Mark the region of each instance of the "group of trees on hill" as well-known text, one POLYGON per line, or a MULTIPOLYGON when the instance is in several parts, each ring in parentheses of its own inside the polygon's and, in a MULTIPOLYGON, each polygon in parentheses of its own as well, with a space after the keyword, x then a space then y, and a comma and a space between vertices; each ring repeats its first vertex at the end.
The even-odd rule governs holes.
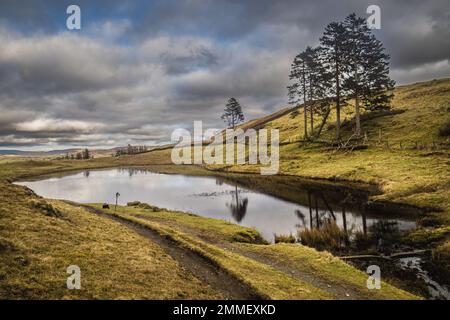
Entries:
POLYGON ((148 147, 146 146, 134 146, 130 144, 128 144, 128 146, 123 148, 117 149, 116 152, 115 156, 125 155, 129 155, 147 152, 148 151, 148 147))
POLYGON ((87 148, 74 154, 73 152, 72 154, 66 153, 66 155, 64 157, 64 159, 69 160, 85 160, 92 159, 93 157, 88 149, 87 148))
POLYGON ((393 96, 391 91, 396 83, 389 78, 389 57, 384 51, 383 45, 372 33, 368 27, 365 19, 358 17, 353 13, 346 17, 343 22, 332 22, 326 26, 324 33, 320 40, 320 46, 313 48, 309 46, 296 56, 291 66, 291 71, 289 76, 290 82, 288 89, 289 103, 296 106, 303 104, 304 112, 304 138, 318 138, 331 110, 331 105, 333 101, 336 109, 336 140, 341 140, 341 110, 348 99, 354 99, 355 113, 355 135, 360 137, 361 133, 360 113, 362 108, 373 111, 390 109, 390 101, 393 96), (314 133, 314 115, 323 116, 322 123, 314 133))

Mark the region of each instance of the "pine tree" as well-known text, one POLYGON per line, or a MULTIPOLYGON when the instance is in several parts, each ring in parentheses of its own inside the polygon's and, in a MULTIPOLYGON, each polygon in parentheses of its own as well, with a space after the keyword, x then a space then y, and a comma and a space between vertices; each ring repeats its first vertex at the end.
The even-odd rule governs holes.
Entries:
POLYGON ((347 33, 343 23, 337 22, 332 22, 326 26, 324 33, 320 40, 323 49, 322 53, 323 55, 324 67, 332 74, 333 80, 332 93, 335 97, 336 105, 336 140, 340 141, 341 137, 340 131, 341 121, 340 114, 341 108, 345 102, 343 99, 342 84, 345 78, 345 75, 348 70, 348 66, 345 60, 346 54, 347 33))
POLYGON ((290 80, 293 82, 288 88, 289 100, 290 104, 296 105, 303 101, 304 107, 304 138, 308 139, 308 111, 310 118, 310 134, 312 138, 314 134, 314 114, 318 114, 323 115, 325 106, 324 101, 327 101, 327 96, 330 90, 330 75, 325 68, 322 59, 321 53, 323 49, 320 47, 316 48, 312 48, 308 46, 306 50, 297 55, 291 66, 290 80))
POLYGON ((226 105, 224 110, 224 114, 221 117, 228 125, 230 128, 234 129, 236 125, 244 121, 244 115, 242 111, 242 108, 237 99, 236 99, 232 97, 228 101, 226 105))
POLYGON ((381 43, 371 32, 364 18, 357 17, 355 12, 346 17, 344 24, 347 34, 345 59, 350 66, 348 76, 343 85, 346 90, 355 100, 355 113, 356 133, 357 137, 361 135, 360 113, 360 99, 364 100, 365 106, 370 109, 376 109, 388 107, 391 96, 387 95, 386 91, 392 88, 394 83, 389 79, 389 57, 384 54, 384 49, 381 43))
POLYGON ((310 109, 310 119, 311 135, 314 136, 314 114, 324 115, 328 106, 328 101, 327 97, 330 92, 331 75, 325 67, 323 59, 323 48, 319 47, 315 48, 307 47, 306 52, 306 61, 308 78, 310 109))
POLYGON ((370 54, 367 55, 366 60, 367 85, 362 93, 364 102, 364 109, 372 111, 390 109, 390 102, 393 97, 392 91, 395 85, 395 81, 389 78, 389 61, 390 57, 384 52, 385 50, 381 42, 372 35, 371 38, 370 54))
POLYGON ((304 51, 297 55, 291 65, 291 72, 288 78, 293 82, 288 88, 289 104, 296 106, 303 102, 304 116, 304 140, 308 139, 307 120, 307 79, 306 52, 304 51))

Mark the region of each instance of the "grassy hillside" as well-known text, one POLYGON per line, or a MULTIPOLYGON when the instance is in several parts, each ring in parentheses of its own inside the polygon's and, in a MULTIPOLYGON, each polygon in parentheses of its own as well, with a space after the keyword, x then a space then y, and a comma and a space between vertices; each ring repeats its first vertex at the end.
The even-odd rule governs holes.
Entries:
MULTIPOLYGON (((423 219, 423 228, 410 236, 413 241, 432 242, 438 246, 439 257, 450 271, 450 255, 448 239, 450 235, 450 164, 449 154, 450 138, 449 134, 450 118, 450 78, 397 87, 392 104, 392 113, 383 115, 367 113, 362 115, 362 129, 367 137, 368 149, 355 151, 340 151, 329 147, 326 141, 331 142, 335 136, 335 115, 333 111, 328 119, 318 143, 303 142, 303 111, 301 107, 264 124, 266 129, 278 129, 280 133, 280 173, 312 178, 322 178, 337 181, 356 181, 378 185, 382 193, 371 198, 377 201, 389 201, 427 208, 427 215, 423 219)), ((353 109, 350 101, 344 111, 342 135, 344 141, 353 135, 353 109)), ((209 166, 213 169, 230 172, 259 172, 259 165, 246 165, 244 166, 209 166)), ((321 119, 316 115, 315 128, 319 126, 321 119)))
POLYGON ((46 201, 35 196, 30 190, 6 183, 0 183, 0 200, 2 204, 0 208, 1 227, 0 232, 0 299, 139 299, 222 298, 221 294, 213 290, 208 284, 201 281, 185 270, 157 245, 122 226, 116 223, 60 201, 46 201), (67 274, 65 269, 70 265, 78 265, 81 269, 81 290, 67 290, 66 285, 67 274))
MULTIPOLYGON (((362 131, 366 133, 370 144, 374 145, 378 144, 381 132, 382 142, 389 141, 390 146, 395 149, 400 148, 400 142, 403 142, 405 148, 413 148, 417 142, 419 147, 425 144, 430 148, 433 141, 441 146, 450 146, 450 135, 444 136, 439 135, 439 131, 447 127, 450 121, 450 78, 397 87, 394 92, 395 96, 392 102, 392 115, 381 116, 370 119, 371 113, 362 113, 362 131)), ((280 130, 280 142, 292 142, 302 139, 304 130, 303 121, 303 108, 299 108, 297 112, 293 111, 281 116, 276 117, 264 127, 269 128, 276 128, 280 130)), ((343 139, 348 138, 352 133, 354 114, 353 101, 349 100, 341 115, 343 124, 343 139)), ((324 140, 332 140, 335 135, 335 112, 331 112, 321 137, 324 140)), ((322 118, 316 115, 314 124, 316 128, 320 125, 322 118)), ((248 124, 259 123, 256 119, 248 124)))

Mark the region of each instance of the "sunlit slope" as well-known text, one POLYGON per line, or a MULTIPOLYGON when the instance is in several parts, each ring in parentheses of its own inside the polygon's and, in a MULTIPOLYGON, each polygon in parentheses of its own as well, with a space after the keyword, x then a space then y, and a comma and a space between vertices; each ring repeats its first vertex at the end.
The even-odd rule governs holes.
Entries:
MULTIPOLYGON (((449 121, 450 107, 450 78, 435 80, 398 87, 394 90, 395 96, 392 102, 392 113, 384 116, 362 115, 362 131, 367 134, 369 141, 374 143, 379 141, 381 132, 381 139, 399 147, 400 141, 407 147, 413 147, 417 141, 419 146, 423 144, 442 143, 449 144, 449 138, 438 134, 449 121)), ((271 115, 274 119, 266 124, 265 128, 275 128, 280 130, 280 138, 281 142, 297 141, 303 138, 304 127, 303 118, 303 108, 299 108, 298 113, 294 111, 278 116, 279 112, 271 115)), ((344 139, 352 134, 354 114, 353 101, 349 99, 348 106, 344 107, 342 114, 343 128, 343 135, 344 139)), ((332 140, 335 135, 335 110, 333 109, 328 119, 320 138, 324 140, 332 140)), ((314 126, 316 130, 322 121, 320 116, 315 115, 314 126)), ((259 123, 254 120, 243 126, 247 127, 253 123, 259 123)), ((308 116, 308 131, 309 129, 309 114, 308 116)))

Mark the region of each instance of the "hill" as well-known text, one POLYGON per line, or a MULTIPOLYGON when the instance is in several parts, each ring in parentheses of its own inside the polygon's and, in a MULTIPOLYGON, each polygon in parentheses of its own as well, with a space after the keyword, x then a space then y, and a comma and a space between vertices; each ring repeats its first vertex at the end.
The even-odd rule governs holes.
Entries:
MULTIPOLYGON (((436 256, 450 269, 450 201, 450 163, 449 159, 450 135, 450 78, 446 78, 396 87, 391 112, 375 113, 362 113, 362 130, 366 137, 367 150, 354 150, 331 148, 330 145, 335 136, 335 117, 333 109, 328 119, 319 140, 314 142, 303 142, 303 108, 292 108, 290 112, 276 113, 270 116, 271 120, 261 126, 257 119, 243 125, 247 127, 278 129, 280 134, 280 174, 294 175, 308 178, 360 182, 376 185, 381 192, 370 200, 380 202, 389 201, 423 208, 426 213, 420 222, 422 227, 410 236, 411 241, 431 244, 437 247, 436 256)), ((342 131, 343 141, 347 141, 353 134, 354 116, 351 101, 343 110, 343 120, 342 131)), ((231 172, 259 172, 259 165, 228 166, 212 165, 209 169, 231 172)), ((317 115, 314 124, 316 130, 320 124, 321 120, 317 115)))

